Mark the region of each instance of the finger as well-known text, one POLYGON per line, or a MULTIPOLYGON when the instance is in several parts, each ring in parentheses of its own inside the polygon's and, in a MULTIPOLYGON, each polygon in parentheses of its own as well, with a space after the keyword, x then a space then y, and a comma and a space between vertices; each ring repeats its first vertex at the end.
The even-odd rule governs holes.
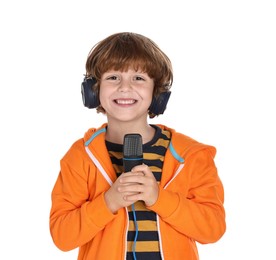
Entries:
POLYGON ((131 185, 136 183, 143 184, 145 182, 145 178, 144 174, 140 173, 138 176, 138 174, 130 175, 124 177, 120 179, 120 183, 124 185, 129 184, 131 185))
POLYGON ((153 176, 153 174, 151 170, 147 165, 143 164, 144 165, 139 165, 134 167, 132 170, 133 174, 135 172, 142 172, 144 176, 151 177, 153 176))
POLYGON ((142 176, 145 174, 141 171, 130 171, 132 172, 128 172, 121 174, 120 178, 121 177, 122 178, 132 176, 142 176))
POLYGON ((140 193, 144 191, 143 185, 142 185, 135 183, 136 184, 129 185, 125 185, 118 187, 118 191, 121 193, 140 193))
POLYGON ((129 195, 127 195, 123 197, 125 201, 131 202, 135 202, 139 200, 143 200, 141 194, 137 193, 139 194, 129 195))
POLYGON ((142 165, 137 165, 132 168, 131 172, 142 172, 147 171, 145 170, 150 168, 145 164, 140 164, 142 165))

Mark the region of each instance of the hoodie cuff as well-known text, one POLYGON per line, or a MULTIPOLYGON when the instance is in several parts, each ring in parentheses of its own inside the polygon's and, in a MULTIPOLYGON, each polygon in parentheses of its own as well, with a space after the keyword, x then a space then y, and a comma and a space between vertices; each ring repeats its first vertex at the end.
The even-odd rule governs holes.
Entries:
POLYGON ((146 207, 149 209, 157 213, 160 217, 165 218, 169 217, 171 215, 175 212, 178 207, 180 199, 179 198, 178 194, 163 189, 159 189, 159 195, 157 200, 156 203, 149 207, 146 207))
POLYGON ((87 206, 87 213, 92 223, 100 228, 104 227, 105 225, 115 218, 116 215, 113 214, 106 205, 106 203, 104 197, 104 193, 103 193, 95 199, 90 203, 87 206))

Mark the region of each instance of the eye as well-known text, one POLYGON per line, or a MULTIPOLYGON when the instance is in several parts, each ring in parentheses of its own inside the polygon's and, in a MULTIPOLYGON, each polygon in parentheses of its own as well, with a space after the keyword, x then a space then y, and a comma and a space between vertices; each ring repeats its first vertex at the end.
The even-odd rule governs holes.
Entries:
POLYGON ((135 80, 140 81, 144 81, 145 79, 143 77, 139 76, 135 76, 135 80))
POLYGON ((117 80, 119 78, 117 76, 113 75, 106 78, 109 80, 117 80))

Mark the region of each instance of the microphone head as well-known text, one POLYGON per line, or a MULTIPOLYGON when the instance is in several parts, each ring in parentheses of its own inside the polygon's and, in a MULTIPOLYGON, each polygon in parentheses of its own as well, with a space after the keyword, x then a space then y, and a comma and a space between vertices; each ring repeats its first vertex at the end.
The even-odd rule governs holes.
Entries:
POLYGON ((132 158, 139 157, 143 156, 142 145, 142 138, 140 134, 126 134, 124 137, 123 152, 123 156, 126 158, 132 158))
POLYGON ((143 163, 143 157, 142 140, 142 136, 139 134, 134 134, 136 133, 132 134, 127 134, 124 136, 123 151, 123 161, 124 171, 126 172, 131 171, 131 170, 134 166, 139 165, 143 163))

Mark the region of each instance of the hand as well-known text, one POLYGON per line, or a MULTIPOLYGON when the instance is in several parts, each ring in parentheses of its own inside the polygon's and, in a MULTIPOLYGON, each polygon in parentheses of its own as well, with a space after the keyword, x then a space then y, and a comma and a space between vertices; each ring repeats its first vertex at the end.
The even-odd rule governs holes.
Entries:
POLYGON ((131 171, 120 176, 118 190, 122 195, 125 202, 129 202, 131 204, 139 200, 145 201, 146 206, 152 206, 157 200, 159 193, 159 186, 153 174, 150 169, 147 165, 143 164, 144 165, 139 165, 134 167, 131 171))
POLYGON ((106 191, 104 196, 108 208, 110 209, 112 213, 116 213, 120 208, 126 207, 137 201, 138 200, 125 199, 130 195, 137 195, 140 193, 138 192, 133 192, 131 188, 124 191, 124 187, 133 185, 138 183, 135 183, 123 181, 122 180, 123 178, 128 176, 131 175, 144 176, 144 173, 140 172, 137 172, 133 173, 130 172, 126 173, 122 173, 116 180, 113 184, 108 191, 106 191))

